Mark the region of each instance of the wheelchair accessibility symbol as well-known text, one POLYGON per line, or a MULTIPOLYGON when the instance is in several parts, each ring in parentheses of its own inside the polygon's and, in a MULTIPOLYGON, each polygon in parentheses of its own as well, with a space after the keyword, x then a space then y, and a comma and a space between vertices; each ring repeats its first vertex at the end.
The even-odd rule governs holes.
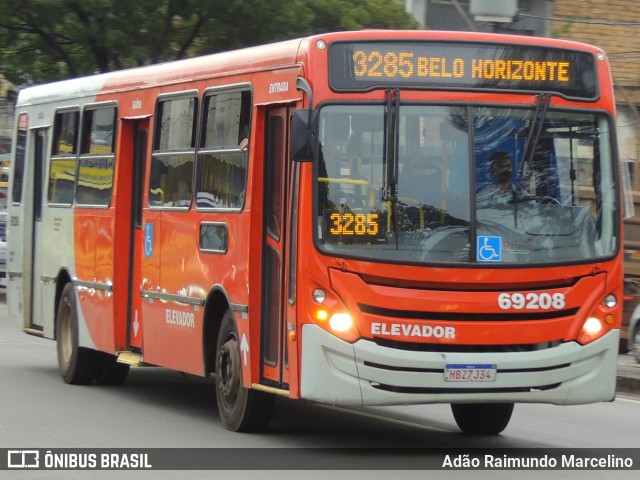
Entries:
POLYGON ((144 256, 148 258, 153 257, 154 230, 154 223, 146 223, 144 230, 144 256))
POLYGON ((477 236, 477 262, 502 262, 502 238, 498 236, 477 236))

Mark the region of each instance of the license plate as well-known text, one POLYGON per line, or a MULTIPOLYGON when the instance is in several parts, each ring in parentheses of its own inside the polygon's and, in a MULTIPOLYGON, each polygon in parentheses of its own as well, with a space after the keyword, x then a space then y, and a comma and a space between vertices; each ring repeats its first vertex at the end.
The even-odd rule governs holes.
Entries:
POLYGON ((497 369, 495 364, 446 364, 444 372, 444 380, 448 382, 491 382, 496 380, 497 374, 497 369))

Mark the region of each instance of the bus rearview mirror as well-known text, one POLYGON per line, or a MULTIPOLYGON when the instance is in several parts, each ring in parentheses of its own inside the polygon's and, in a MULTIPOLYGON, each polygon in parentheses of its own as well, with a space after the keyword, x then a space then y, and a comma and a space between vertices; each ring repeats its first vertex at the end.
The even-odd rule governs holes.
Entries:
POLYGON ((294 112, 292 120, 291 131, 290 154, 292 160, 300 162, 308 162, 313 160, 317 151, 317 111, 312 109, 299 109, 294 112))

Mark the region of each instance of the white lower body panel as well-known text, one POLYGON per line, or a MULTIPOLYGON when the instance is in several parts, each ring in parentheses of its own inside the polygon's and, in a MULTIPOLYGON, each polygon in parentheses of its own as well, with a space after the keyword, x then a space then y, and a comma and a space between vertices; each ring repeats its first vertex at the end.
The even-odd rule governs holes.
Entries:
POLYGON ((342 341, 316 325, 306 324, 302 329, 301 397, 309 400, 336 405, 363 405, 367 406, 433 403, 483 403, 494 402, 580 404, 612 400, 615 395, 617 352, 620 330, 615 330, 585 346, 572 342, 563 343, 557 347, 528 352, 462 353, 408 351, 380 346, 369 340, 360 340, 352 344, 342 341), (497 368, 496 380, 491 382, 445 382, 444 371, 446 364, 495 364, 497 368))

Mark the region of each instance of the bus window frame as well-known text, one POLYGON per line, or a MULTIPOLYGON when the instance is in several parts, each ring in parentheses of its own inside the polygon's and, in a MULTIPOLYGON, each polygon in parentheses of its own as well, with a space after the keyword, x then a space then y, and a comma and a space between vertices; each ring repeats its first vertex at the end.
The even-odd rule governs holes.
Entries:
POLYGON ((52 131, 53 135, 51 143, 51 149, 49 152, 48 164, 47 193, 46 197, 48 206, 60 208, 69 208, 73 207, 76 194, 78 157, 82 110, 79 104, 71 106, 67 106, 56 109, 53 115, 53 127, 52 131), (60 161, 69 160, 73 160, 74 164, 74 175, 70 202, 55 202, 51 201, 52 180, 53 162, 57 160, 60 161), (59 115, 63 115, 68 113, 75 113, 76 117, 74 140, 71 154, 66 155, 62 155, 58 153, 54 154, 54 150, 60 135, 58 128, 59 123, 57 121, 59 115))
MULTIPOLYGON (((117 143, 118 117, 118 101, 110 101, 84 105, 80 121, 80 141, 78 151, 78 158, 76 164, 76 184, 74 196, 74 205, 80 208, 105 209, 109 208, 113 199, 113 188, 115 179, 116 159, 115 151, 117 143), (81 161, 84 159, 99 159, 102 158, 110 158, 112 161, 111 175, 112 174, 111 191, 108 203, 87 203, 78 201, 78 193, 79 189, 81 161), (98 110, 113 108, 113 123, 112 140, 110 149, 110 153, 83 153, 83 148, 86 134, 85 127, 86 116, 89 111, 94 112, 98 110)), ((88 133, 90 134, 92 130, 90 129, 88 133)))
POLYGON ((13 179, 10 179, 11 185, 11 203, 14 205, 20 205, 22 202, 24 183, 24 176, 25 166, 27 162, 26 156, 27 150, 27 143, 29 128, 29 114, 26 112, 20 112, 17 116, 16 128, 15 135, 16 135, 13 171, 13 179), (17 148, 21 145, 21 149, 17 148), (17 154, 21 152, 20 156, 17 154))
MULTIPOLYGON (((620 165, 615 160, 618 156, 617 133, 615 119, 610 111, 600 108, 557 105, 549 112, 563 112, 576 114, 585 113, 606 119, 611 133, 609 145, 611 174, 613 179, 619 178, 620 165)), ((475 109, 486 107, 493 108, 523 110, 533 110, 534 106, 510 102, 501 103, 497 101, 486 102, 442 101, 424 100, 426 101, 409 101, 401 103, 402 106, 422 105, 452 107, 458 106, 463 107, 471 112, 475 109)), ((350 259, 358 261, 372 261, 373 256, 367 257, 329 250, 321 245, 318 234, 319 228, 318 217, 313 215, 313 241, 315 250, 324 255, 342 259, 350 259)), ((615 188, 613 192, 612 233, 611 238, 615 243, 615 238, 620 236, 621 230, 621 220, 615 212, 623 208, 620 191, 621 183, 615 180, 615 188)), ((606 255, 595 258, 588 258, 536 265, 538 267, 548 267, 582 265, 595 261, 610 261, 618 255, 618 245, 606 255)), ((472 260, 466 263, 426 262, 412 262, 416 265, 426 266, 430 268, 466 268, 483 269, 487 266, 477 261, 472 260)), ((344 101, 332 100, 319 103, 315 109, 318 113, 318 124, 321 119, 321 112, 324 107, 358 105, 384 106, 381 102, 376 100, 368 101, 344 101)), ((319 161, 314 161, 312 189, 313 201, 313 212, 318 212, 318 189, 319 161)), ((475 188, 477 183, 475 163, 475 155, 471 155, 470 160, 471 173, 469 186, 475 188)), ((379 264, 400 265, 408 263, 406 259, 378 259, 379 264)), ((492 268, 503 269, 515 269, 520 268, 518 263, 509 263, 499 264, 492 264, 492 268)), ((470 223, 474 224, 476 220, 477 208, 475 204, 476 195, 473 195, 470 223)), ((470 132, 469 143, 470 155, 473 148, 474 136, 470 132)), ((318 125, 317 142, 321 146, 320 129, 318 125)), ((476 258, 474 252, 472 258, 476 258)))
POLYGON ((195 164, 197 149, 197 138, 199 126, 199 112, 201 104, 201 98, 197 89, 191 89, 189 90, 159 94, 156 99, 154 110, 155 119, 153 123, 152 150, 149 165, 149 185, 147 190, 148 206, 150 210, 177 211, 189 211, 193 205, 193 195, 195 172, 195 164), (154 165, 158 158, 171 156, 192 156, 192 163, 191 180, 188 186, 191 190, 189 205, 180 206, 168 205, 164 200, 159 204, 152 203, 149 197, 154 194, 158 194, 157 190, 163 191, 160 187, 152 190, 151 177, 154 167, 154 165), (191 148, 187 149, 163 150, 158 148, 161 138, 161 126, 162 118, 160 105, 172 101, 182 99, 194 99, 193 123, 191 131, 191 148))
POLYGON ((253 85, 248 82, 238 83, 238 84, 219 86, 208 88, 203 93, 201 101, 201 111, 199 117, 199 126, 198 139, 196 151, 196 162, 194 170, 194 188, 193 188, 195 200, 194 204, 196 211, 212 211, 221 212, 238 213, 242 211, 246 203, 246 194, 249 177, 249 163, 251 154, 249 146, 250 145, 252 130, 252 124, 254 117, 254 92, 253 85), (200 191, 200 166, 203 162, 200 155, 213 154, 217 153, 225 154, 234 153, 239 153, 245 156, 245 163, 244 188, 245 192, 240 205, 231 207, 202 206, 198 204, 197 196, 200 191), (206 107, 208 98, 217 95, 238 92, 242 95, 245 91, 250 95, 249 106, 248 130, 245 138, 247 142, 246 148, 242 149, 240 143, 237 149, 221 146, 204 147, 206 135, 205 123, 206 107))

